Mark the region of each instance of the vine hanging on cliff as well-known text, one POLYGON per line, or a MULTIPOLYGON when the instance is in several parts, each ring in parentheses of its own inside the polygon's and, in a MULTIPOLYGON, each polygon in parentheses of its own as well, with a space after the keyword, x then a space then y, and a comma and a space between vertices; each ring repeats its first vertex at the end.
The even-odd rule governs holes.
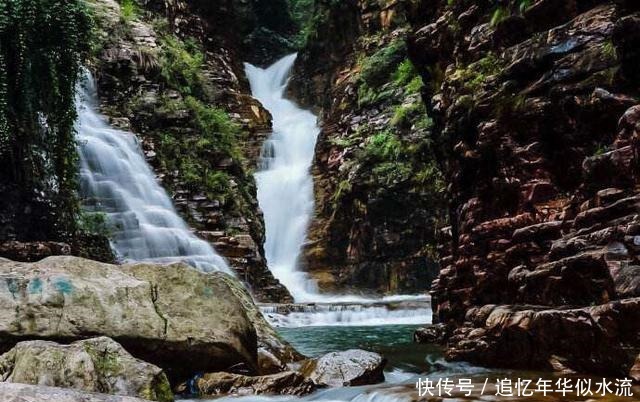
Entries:
POLYGON ((31 203, 48 203, 51 208, 43 208, 51 216, 45 219, 50 228, 40 228, 54 237, 69 230, 73 225, 75 209, 76 166, 76 152, 74 139, 75 105, 75 86, 80 74, 82 56, 88 49, 90 21, 81 0, 0 0, 0 164, 4 167, 0 175, 0 185, 12 187, 26 207, 31 203))

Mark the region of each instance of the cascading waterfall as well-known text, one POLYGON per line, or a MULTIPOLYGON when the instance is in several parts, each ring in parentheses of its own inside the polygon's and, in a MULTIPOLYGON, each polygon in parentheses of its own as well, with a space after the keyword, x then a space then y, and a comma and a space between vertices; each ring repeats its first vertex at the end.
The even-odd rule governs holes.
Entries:
POLYGON ((244 65, 253 95, 271 113, 273 120, 273 133, 263 146, 260 170, 256 175, 259 202, 264 214, 266 233, 265 253, 270 270, 289 290, 297 303, 323 303, 323 307, 302 304, 298 306, 299 310, 275 311, 269 306, 263 306, 262 311, 272 324, 278 326, 339 325, 375 325, 409 323, 426 323, 430 321, 429 298, 425 296, 398 296, 393 299, 370 299, 349 295, 331 295, 319 294, 316 284, 305 272, 299 270, 298 263, 314 207, 313 181, 310 170, 314 157, 316 141, 320 130, 315 116, 284 97, 289 75, 296 58, 294 54, 285 57, 266 69, 262 69, 249 64, 244 65), (393 301, 412 301, 412 305, 406 304, 399 305, 393 301))
POLYGON ((177 214, 170 198, 162 187, 157 183, 155 175, 145 160, 136 136, 129 132, 113 129, 97 111, 97 90, 93 77, 87 72, 83 85, 79 86, 76 104, 78 116, 76 128, 80 159, 80 191, 85 208, 92 211, 105 213, 112 233, 111 244, 118 257, 126 261, 148 261, 162 263, 183 261, 204 271, 218 271, 231 272, 224 259, 206 242, 196 237, 177 214))
POLYGON ((273 134, 263 147, 261 162, 261 170, 255 175, 258 189, 258 200, 264 214, 266 233, 265 252, 269 267, 275 277, 283 283, 297 301, 309 301, 317 299, 317 287, 307 274, 297 269, 300 255, 314 206, 313 182, 309 171, 314 157, 316 140, 320 131, 316 117, 311 112, 301 109, 284 97, 290 71, 296 59, 296 53, 285 57, 265 70, 246 63, 246 72, 253 94, 273 116, 273 134))

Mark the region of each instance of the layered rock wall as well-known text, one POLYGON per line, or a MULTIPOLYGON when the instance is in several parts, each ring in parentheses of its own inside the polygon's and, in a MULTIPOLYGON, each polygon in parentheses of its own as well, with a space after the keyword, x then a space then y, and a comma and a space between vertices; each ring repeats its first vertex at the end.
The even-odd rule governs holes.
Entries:
POLYGON ((95 65, 102 108, 114 126, 132 131, 140 137, 146 158, 171 196, 178 211, 197 232, 200 237, 210 242, 225 257, 258 299, 266 301, 292 301, 288 291, 269 273, 264 256, 264 225, 257 201, 255 185, 251 172, 255 169, 262 143, 270 131, 270 116, 250 94, 242 63, 245 49, 241 41, 240 32, 233 26, 244 27, 252 15, 251 8, 245 10, 242 2, 219 1, 217 5, 201 3, 146 1, 145 7, 132 16, 124 17, 118 4, 109 0, 94 1, 94 7, 99 27, 99 48, 95 65))
POLYGON ((449 356, 491 365, 546 368, 568 365, 577 370, 623 372, 633 362, 621 351, 640 346, 637 323, 639 286, 638 254, 640 213, 638 142, 640 118, 638 82, 640 19, 637 1, 504 1, 457 1, 424 2, 424 12, 414 16, 414 31, 409 43, 409 56, 418 67, 426 86, 423 95, 434 124, 433 141, 448 184, 450 227, 442 231, 440 249, 442 269, 433 286, 436 319, 457 329, 449 347, 449 356), (583 319, 563 309, 596 307, 611 312, 605 319, 587 318, 589 330, 578 328, 583 319), (585 367, 591 353, 601 353, 597 364, 585 367), (513 356, 523 349, 523 360, 505 357, 507 348, 513 356), (589 342, 573 339, 577 333, 591 337, 589 342), (500 318, 489 312, 502 304, 500 318), (569 347, 572 341, 585 343, 583 348, 569 347), (597 345, 610 344, 611 355, 597 345), (565 360, 561 365, 550 354, 565 360))
POLYGON ((324 289, 389 293, 418 292, 427 289, 437 269, 434 249, 436 229, 444 219, 438 194, 441 181, 428 141, 429 122, 419 95, 420 80, 407 58, 405 41, 410 29, 408 23, 414 4, 408 1, 336 1, 316 1, 313 26, 306 46, 300 53, 291 87, 294 97, 319 111, 322 130, 317 145, 313 170, 316 199, 316 209, 304 257, 306 267, 324 289))

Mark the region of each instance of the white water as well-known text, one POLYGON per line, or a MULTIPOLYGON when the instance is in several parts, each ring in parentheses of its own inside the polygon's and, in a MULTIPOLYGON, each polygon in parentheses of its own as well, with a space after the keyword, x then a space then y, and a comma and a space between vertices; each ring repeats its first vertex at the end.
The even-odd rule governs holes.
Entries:
POLYGON ((431 313, 429 301, 424 299, 419 302, 403 303, 363 303, 355 304, 333 303, 285 306, 269 305, 260 306, 261 311, 270 324, 275 327, 293 328, 315 326, 370 326, 393 325, 420 325, 431 322, 431 313))
POLYGON ((218 271, 231 272, 223 258, 216 253, 208 243, 196 237, 177 214, 168 195, 157 182, 154 173, 145 160, 136 136, 129 132, 113 129, 97 111, 97 93, 94 79, 88 73, 83 86, 79 86, 77 101, 78 122, 76 127, 80 158, 80 174, 81 194, 85 207, 93 211, 106 213, 108 223, 112 231, 111 245, 118 257, 126 261, 150 261, 164 263, 183 261, 204 271, 218 271))
POLYGON ((258 191, 258 200, 264 215, 266 231, 265 252, 269 267, 274 276, 288 289, 297 302, 317 300, 319 295, 314 281, 304 272, 298 269, 298 262, 314 206, 313 182, 310 173, 317 137, 320 131, 316 117, 310 112, 302 109, 284 97, 290 71, 296 58, 295 54, 285 57, 268 68, 262 69, 246 63, 246 72, 253 94, 273 116, 273 133, 263 147, 261 162, 261 170, 255 175, 258 191))

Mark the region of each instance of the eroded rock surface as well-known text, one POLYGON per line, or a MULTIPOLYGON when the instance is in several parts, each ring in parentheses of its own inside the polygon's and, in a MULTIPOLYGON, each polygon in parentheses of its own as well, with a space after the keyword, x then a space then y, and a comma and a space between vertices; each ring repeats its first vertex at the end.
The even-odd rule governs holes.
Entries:
POLYGON ((353 349, 341 352, 333 352, 305 362, 301 366, 300 371, 304 376, 310 379, 315 383, 321 386, 329 386, 334 387, 363 385, 380 383, 384 381, 384 375, 383 371, 386 364, 386 359, 378 354, 358 349, 353 349))
POLYGON ((299 373, 290 371, 264 376, 251 377, 247 376, 221 372, 217 373, 208 373, 199 378, 195 382, 195 386, 200 396, 230 395, 305 395, 311 393, 316 389, 316 385, 311 381, 299 373))
POLYGON ((78 391, 137 397, 154 401, 167 402, 174 401, 170 385, 163 371, 157 367, 134 358, 116 342, 106 337, 102 337, 75 342, 69 345, 65 345, 44 341, 32 341, 20 342, 12 349, 0 357, 0 376, 3 382, 76 389, 78 391))
POLYGON ((638 183, 640 119, 637 67, 640 63, 637 50, 640 25, 637 1, 563 2, 540 0, 519 6, 518 2, 436 2, 416 16, 408 53, 425 81, 423 96, 434 125, 432 135, 448 186, 450 227, 442 231, 440 250, 442 269, 433 286, 436 319, 458 330, 449 343, 449 357, 495 366, 540 367, 617 374, 627 373, 633 358, 624 352, 640 346, 637 327, 629 326, 629 318, 639 316, 637 273, 640 229, 638 183))
POLYGON ((149 400, 124 396, 116 396, 104 394, 83 392, 75 390, 43 386, 38 386, 22 384, 0 383, 0 399, 4 402, 144 402, 149 400))
POLYGON ((257 343, 256 332, 241 303, 219 273, 204 274, 186 265, 178 264, 166 266, 147 264, 116 266, 73 257, 50 257, 37 263, 18 263, 4 260, 0 262, 0 350, 5 353, 17 342, 34 338, 71 341, 91 337, 98 334, 110 337, 122 345, 131 355, 163 368, 172 381, 187 378, 197 371, 214 371, 240 365, 251 371, 257 370, 257 343))

